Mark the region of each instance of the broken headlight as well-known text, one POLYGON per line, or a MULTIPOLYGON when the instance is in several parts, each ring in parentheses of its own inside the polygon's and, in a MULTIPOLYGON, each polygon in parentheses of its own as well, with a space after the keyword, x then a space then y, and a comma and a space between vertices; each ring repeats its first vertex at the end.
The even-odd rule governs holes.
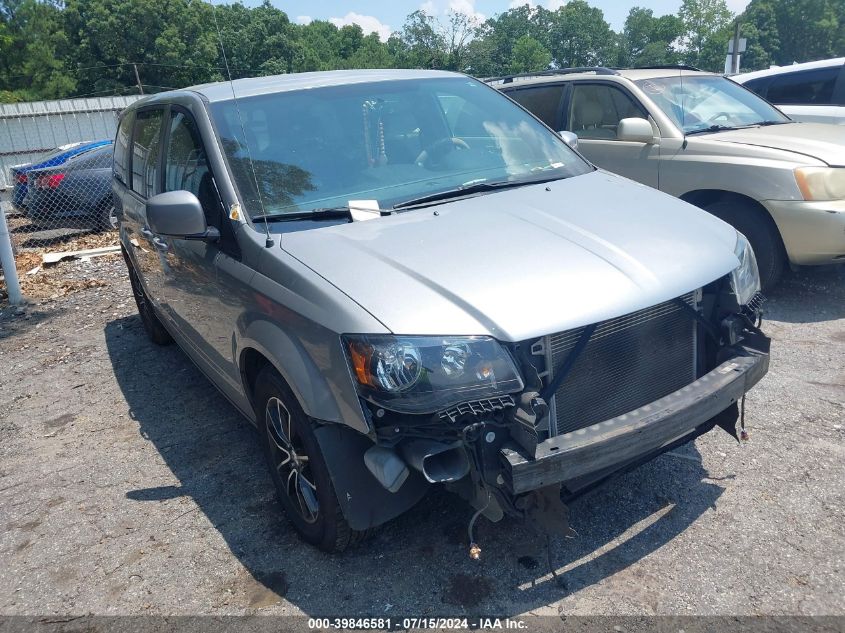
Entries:
POLYGON ((746 305, 760 290, 760 279, 756 259, 752 249, 745 236, 737 231, 737 242, 735 248, 735 254, 739 260, 739 266, 732 271, 730 276, 731 286, 739 305, 746 305))
POLYGON ((363 397, 379 406, 402 413, 432 413, 465 401, 481 399, 522 390, 523 382, 509 353, 494 339, 482 336, 452 337, 371 335, 343 335, 343 343, 351 370, 359 392, 363 397))

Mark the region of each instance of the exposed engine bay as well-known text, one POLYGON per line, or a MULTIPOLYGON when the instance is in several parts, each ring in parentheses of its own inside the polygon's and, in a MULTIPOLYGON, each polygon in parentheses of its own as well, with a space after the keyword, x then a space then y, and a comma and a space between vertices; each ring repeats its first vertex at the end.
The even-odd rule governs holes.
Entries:
POLYGON ((655 307, 567 332, 507 345, 522 375, 525 388, 519 393, 465 402, 429 416, 402 414, 365 402, 371 418, 376 443, 365 452, 364 461, 371 474, 391 493, 399 492, 413 478, 444 485, 467 500, 477 510, 469 525, 470 556, 477 559, 481 549, 473 540, 473 526, 479 515, 495 522, 508 515, 524 519, 546 534, 573 536, 564 503, 612 477, 719 426, 740 440, 736 426, 745 392, 764 375, 768 367, 769 340, 760 330, 763 297, 758 294, 746 306, 739 306, 726 278, 655 307))

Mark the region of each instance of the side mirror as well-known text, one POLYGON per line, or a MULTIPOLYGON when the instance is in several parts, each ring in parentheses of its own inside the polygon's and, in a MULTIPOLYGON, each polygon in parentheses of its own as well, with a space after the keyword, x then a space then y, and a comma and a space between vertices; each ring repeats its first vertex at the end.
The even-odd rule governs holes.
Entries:
POLYGON ((557 132, 564 142, 572 149, 577 151, 578 147, 578 137, 575 133, 568 131, 562 130, 557 132))
POLYGON ((220 237, 219 231, 214 227, 207 226, 205 215, 200 202, 193 193, 186 191, 175 191, 158 194, 149 199, 146 205, 147 221, 150 229, 156 234, 190 240, 216 241, 220 237))
POLYGON ((650 144, 654 143, 654 132, 650 122, 643 118, 633 117, 622 119, 619 123, 617 129, 617 140, 624 141, 645 143, 650 144))

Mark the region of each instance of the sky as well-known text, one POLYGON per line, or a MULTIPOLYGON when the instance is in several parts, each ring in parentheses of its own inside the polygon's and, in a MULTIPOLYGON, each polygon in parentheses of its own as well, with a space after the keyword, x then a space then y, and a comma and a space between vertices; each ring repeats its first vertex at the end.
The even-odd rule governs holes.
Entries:
MULTIPOLYGON (((365 33, 377 32, 384 41, 392 31, 400 30, 406 16, 410 13, 421 8, 431 15, 441 18, 451 9, 484 19, 505 11, 512 6, 525 5, 525 0, 361 0, 354 2, 335 0, 271 0, 273 5, 285 11, 293 22, 306 23, 313 19, 328 20, 339 26, 352 23, 360 24, 365 33)), ((634 5, 652 9, 656 16, 677 12, 682 0, 633 0, 629 2, 614 0, 588 0, 590 4, 603 10, 606 19, 614 30, 620 31, 630 8, 634 5)), ((748 0, 726 0, 730 10, 739 13, 748 5, 748 0)), ((531 4, 539 4, 554 9, 564 4, 564 0, 531 0, 531 4)), ((246 5, 258 5, 260 0, 247 0, 246 5)))

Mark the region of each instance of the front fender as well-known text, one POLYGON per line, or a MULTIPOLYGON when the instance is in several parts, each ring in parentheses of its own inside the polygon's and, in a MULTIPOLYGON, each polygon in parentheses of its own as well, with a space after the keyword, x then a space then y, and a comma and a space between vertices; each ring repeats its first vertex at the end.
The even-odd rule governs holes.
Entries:
MULTIPOLYGON (((369 433, 371 429, 364 416, 351 383, 339 339, 335 334, 324 330, 319 333, 319 338, 326 340, 320 345, 310 345, 270 320, 258 316, 243 326, 237 341, 239 359, 249 349, 255 350, 268 360, 290 386, 303 410, 310 417, 330 422, 347 425, 360 433, 369 433), (318 349, 325 367, 318 366, 308 349, 318 349)), ((309 327, 322 329, 312 323, 309 327)), ((245 390, 249 393, 249 386, 245 384, 245 390)), ((243 361, 238 364, 243 368, 243 361)))

